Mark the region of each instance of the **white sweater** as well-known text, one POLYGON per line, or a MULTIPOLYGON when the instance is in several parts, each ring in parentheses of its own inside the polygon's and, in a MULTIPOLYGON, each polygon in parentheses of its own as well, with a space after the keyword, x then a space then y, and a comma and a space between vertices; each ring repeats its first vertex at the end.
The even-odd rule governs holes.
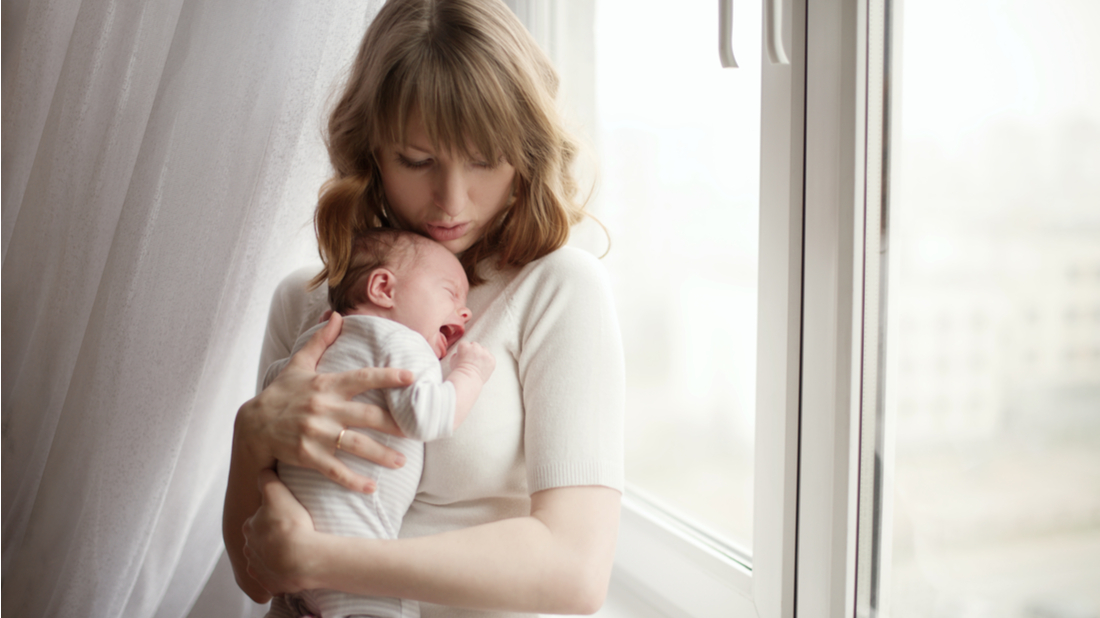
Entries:
MULTIPOLYGON (((466 420, 450 437, 426 444, 424 470, 415 500, 402 522, 401 537, 422 536, 513 517, 529 515, 530 493, 554 487, 592 485, 623 489, 623 424, 625 381, 621 337, 606 272, 592 255, 566 246, 518 270, 499 271, 483 267, 481 271, 488 281, 470 290, 468 305, 473 313, 465 337, 486 347, 495 356, 497 367, 466 420)), ((297 270, 280 284, 273 299, 261 360, 261 379, 270 363, 286 357, 298 336, 314 325, 327 307, 325 286, 308 293, 304 287, 318 267, 297 270)), ((421 616, 504 616, 498 613, 460 610, 421 603, 421 616)))

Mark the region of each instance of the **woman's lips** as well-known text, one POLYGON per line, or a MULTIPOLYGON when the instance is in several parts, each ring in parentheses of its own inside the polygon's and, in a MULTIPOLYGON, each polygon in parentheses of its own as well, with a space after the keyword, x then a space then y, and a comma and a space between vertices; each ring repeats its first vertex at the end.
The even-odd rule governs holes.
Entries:
POLYGON ((426 224, 428 234, 434 239, 439 242, 446 242, 460 238, 465 235, 470 226, 469 222, 451 225, 426 224))

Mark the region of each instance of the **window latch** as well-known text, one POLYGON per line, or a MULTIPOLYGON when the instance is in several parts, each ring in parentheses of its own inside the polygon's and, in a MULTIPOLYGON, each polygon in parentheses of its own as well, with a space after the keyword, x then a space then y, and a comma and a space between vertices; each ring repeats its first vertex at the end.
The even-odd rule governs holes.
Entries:
POLYGON ((733 27, 733 0, 719 0, 719 57, 723 68, 738 68, 733 51, 732 31, 733 27))
POLYGON ((783 16, 783 0, 767 0, 767 14, 768 26, 765 30, 767 37, 767 47, 770 60, 772 64, 786 65, 790 64, 784 45, 782 36, 783 16))

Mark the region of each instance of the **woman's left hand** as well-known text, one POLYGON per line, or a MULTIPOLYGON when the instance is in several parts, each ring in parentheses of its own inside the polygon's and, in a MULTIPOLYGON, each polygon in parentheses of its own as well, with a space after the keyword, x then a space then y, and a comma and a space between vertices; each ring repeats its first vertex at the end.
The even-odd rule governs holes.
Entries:
POLYGON ((247 573, 273 595, 295 593, 311 587, 307 579, 311 564, 316 558, 311 548, 318 535, 309 514, 272 470, 263 470, 258 481, 263 505, 242 525, 245 538, 244 554, 248 562, 247 573))

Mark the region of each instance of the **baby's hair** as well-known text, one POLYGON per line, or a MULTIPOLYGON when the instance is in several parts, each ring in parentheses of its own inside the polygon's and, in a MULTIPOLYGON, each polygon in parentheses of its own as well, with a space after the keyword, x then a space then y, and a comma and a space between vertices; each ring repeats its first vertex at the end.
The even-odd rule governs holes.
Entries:
POLYGON ((415 233, 391 228, 374 228, 359 232, 353 241, 351 254, 346 275, 334 286, 330 286, 328 295, 330 307, 333 311, 343 314, 367 301, 366 292, 367 279, 371 272, 380 267, 397 267, 402 260, 415 259, 421 243, 431 241, 415 233))

